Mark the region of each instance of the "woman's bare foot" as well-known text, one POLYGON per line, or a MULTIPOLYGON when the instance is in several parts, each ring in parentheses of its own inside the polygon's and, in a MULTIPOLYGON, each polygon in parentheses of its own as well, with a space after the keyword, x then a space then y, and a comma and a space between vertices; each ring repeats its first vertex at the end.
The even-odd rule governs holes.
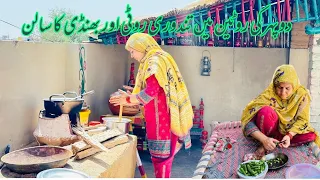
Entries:
POLYGON ((255 153, 256 155, 261 157, 264 156, 266 151, 264 147, 263 146, 262 144, 256 151, 255 153))
POLYGON ((263 146, 262 144, 254 153, 245 154, 244 158, 243 159, 244 162, 250 160, 259 160, 264 156, 266 151, 263 146))

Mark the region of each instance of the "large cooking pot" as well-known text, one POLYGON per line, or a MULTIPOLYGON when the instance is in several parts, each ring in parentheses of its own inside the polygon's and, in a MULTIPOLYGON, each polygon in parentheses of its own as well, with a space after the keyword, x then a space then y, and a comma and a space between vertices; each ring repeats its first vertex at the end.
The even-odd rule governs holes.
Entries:
POLYGON ((84 100, 74 92, 66 92, 63 94, 55 94, 50 96, 49 99, 44 99, 44 106, 47 118, 48 117, 55 117, 59 116, 63 114, 75 114, 79 113, 82 107, 84 100), (65 96, 67 94, 75 94, 75 97, 70 98, 65 96))

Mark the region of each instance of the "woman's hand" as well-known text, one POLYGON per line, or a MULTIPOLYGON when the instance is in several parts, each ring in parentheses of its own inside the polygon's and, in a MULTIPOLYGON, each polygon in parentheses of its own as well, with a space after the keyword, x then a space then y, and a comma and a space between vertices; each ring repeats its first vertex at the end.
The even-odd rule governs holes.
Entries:
POLYGON ((126 93, 131 93, 133 90, 133 88, 129 86, 125 85, 123 85, 123 88, 128 92, 126 93))
POLYGON ((279 141, 273 138, 268 137, 266 138, 261 142, 266 150, 271 151, 275 149, 276 147, 276 143, 280 142, 279 141))
POLYGON ((285 135, 281 141, 281 142, 283 142, 278 145, 283 148, 288 148, 290 145, 290 137, 287 135, 285 135))
POLYGON ((119 90, 117 91, 121 94, 117 96, 112 96, 109 101, 109 102, 115 106, 124 105, 129 104, 126 99, 126 98, 130 96, 130 95, 125 92, 121 90, 119 90))

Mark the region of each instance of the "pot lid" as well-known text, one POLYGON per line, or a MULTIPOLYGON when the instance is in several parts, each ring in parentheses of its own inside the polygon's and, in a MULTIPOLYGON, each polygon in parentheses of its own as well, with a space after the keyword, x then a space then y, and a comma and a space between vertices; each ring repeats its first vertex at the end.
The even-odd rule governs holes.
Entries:
MULTIPOLYGON (((57 102, 70 101, 68 102, 73 101, 78 101, 76 102, 80 101, 84 101, 84 99, 78 98, 77 99, 73 98, 67 98, 57 97, 53 97, 52 96, 51 101, 57 102)), ((46 99, 43 100, 45 101, 50 101, 50 98, 46 99)))
POLYGON ((61 94, 55 94, 51 95, 48 99, 44 99, 44 101, 50 101, 50 100, 54 102, 58 102, 69 101, 74 101, 78 102, 80 101, 84 101, 84 99, 80 98, 80 95, 77 99, 77 97, 72 97, 74 98, 67 97, 61 94))

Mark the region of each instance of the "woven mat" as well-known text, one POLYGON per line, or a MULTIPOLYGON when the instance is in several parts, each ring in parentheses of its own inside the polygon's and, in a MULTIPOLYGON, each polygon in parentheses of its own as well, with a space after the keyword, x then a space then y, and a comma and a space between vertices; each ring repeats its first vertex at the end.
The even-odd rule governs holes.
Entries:
MULTIPOLYGON (((207 145, 208 145, 204 150, 204 153, 207 149, 206 148, 211 148, 212 152, 211 157, 204 173, 203 178, 208 178, 212 179, 217 178, 221 179, 224 178, 238 178, 236 170, 238 166, 242 161, 244 155, 248 153, 253 153, 258 148, 259 144, 258 142, 252 139, 248 139, 243 136, 241 129, 240 122, 228 122, 230 123, 225 123, 215 126, 213 133, 207 145), (217 138, 225 138, 229 137, 237 141, 237 142, 233 144, 232 148, 223 152, 216 152, 213 148, 214 143, 216 142, 217 138)), ((312 154, 311 143, 296 147, 290 147, 286 149, 282 148, 277 148, 274 152, 280 152, 284 153, 288 156, 289 160, 287 166, 277 170, 269 170, 265 178, 285 178, 285 173, 289 166, 299 163, 306 163, 317 164, 318 162, 317 158, 312 154)))

